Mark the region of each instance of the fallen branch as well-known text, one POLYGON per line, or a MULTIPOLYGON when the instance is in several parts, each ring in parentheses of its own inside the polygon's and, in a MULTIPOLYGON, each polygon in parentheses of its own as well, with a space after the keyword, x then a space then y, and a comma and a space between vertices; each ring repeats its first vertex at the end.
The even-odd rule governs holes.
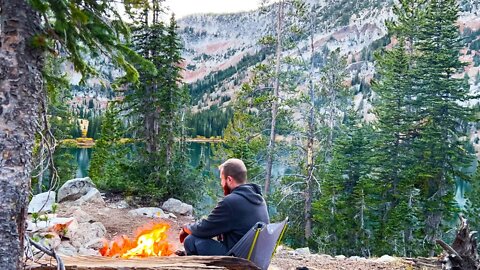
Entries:
POLYGON ((36 242, 27 236, 28 237, 26 237, 30 244, 44 253, 54 258, 57 262, 57 270, 65 270, 65 268, 64 264, 62 260, 59 256, 53 249, 51 250, 36 242))

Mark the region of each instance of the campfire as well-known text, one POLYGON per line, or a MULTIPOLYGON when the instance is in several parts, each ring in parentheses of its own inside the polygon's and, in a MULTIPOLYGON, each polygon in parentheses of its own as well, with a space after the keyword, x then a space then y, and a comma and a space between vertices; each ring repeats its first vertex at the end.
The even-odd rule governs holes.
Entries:
POLYGON ((112 242, 105 241, 104 246, 100 251, 102 256, 111 257, 129 258, 140 257, 149 257, 168 256, 173 254, 172 247, 167 240, 167 232, 170 227, 170 225, 166 223, 152 223, 137 229, 135 238, 133 240, 124 235, 114 238, 112 242))

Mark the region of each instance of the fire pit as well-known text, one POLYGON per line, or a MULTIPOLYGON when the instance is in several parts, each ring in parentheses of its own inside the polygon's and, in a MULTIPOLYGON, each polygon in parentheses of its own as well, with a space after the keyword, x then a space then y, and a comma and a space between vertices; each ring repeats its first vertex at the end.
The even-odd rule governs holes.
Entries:
MULTIPOLYGON (((65 266, 66 270, 162 270, 167 270, 219 269, 239 270, 260 269, 251 262, 241 258, 222 256, 178 256, 174 255, 173 246, 167 240, 167 232, 170 227, 168 223, 152 223, 139 228, 136 232, 134 239, 124 236, 115 238, 111 241, 105 240, 104 247, 100 250, 101 256, 77 256, 71 257, 65 256, 61 256, 63 262, 65 266)), ((39 270, 58 270, 54 260, 44 259, 38 262, 30 262, 26 269, 39 270)))
POLYGON ((138 229, 133 240, 124 235, 116 238, 110 242, 106 241, 103 248, 100 250, 101 256, 112 257, 130 258, 139 257, 152 257, 169 256, 174 253, 172 246, 168 242, 166 233, 170 227, 170 225, 166 223, 152 223, 138 229))

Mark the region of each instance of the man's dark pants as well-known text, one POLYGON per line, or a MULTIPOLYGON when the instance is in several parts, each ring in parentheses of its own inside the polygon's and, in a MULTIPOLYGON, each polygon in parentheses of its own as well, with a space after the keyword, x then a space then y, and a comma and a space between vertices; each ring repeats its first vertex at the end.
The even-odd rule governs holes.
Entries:
POLYGON ((197 237, 192 235, 188 235, 184 241, 184 245, 185 251, 187 255, 225 255, 228 251, 226 246, 220 242, 212 239, 202 238, 197 237))

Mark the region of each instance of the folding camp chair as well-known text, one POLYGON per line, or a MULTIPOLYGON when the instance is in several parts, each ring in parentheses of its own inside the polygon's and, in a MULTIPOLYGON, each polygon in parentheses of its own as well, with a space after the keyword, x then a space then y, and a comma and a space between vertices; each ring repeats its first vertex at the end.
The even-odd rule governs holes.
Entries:
POLYGON ((278 223, 268 224, 261 222, 256 223, 236 244, 226 255, 244 258, 250 260, 263 270, 267 270, 271 260, 282 238, 287 227, 288 217, 283 221, 278 223))

